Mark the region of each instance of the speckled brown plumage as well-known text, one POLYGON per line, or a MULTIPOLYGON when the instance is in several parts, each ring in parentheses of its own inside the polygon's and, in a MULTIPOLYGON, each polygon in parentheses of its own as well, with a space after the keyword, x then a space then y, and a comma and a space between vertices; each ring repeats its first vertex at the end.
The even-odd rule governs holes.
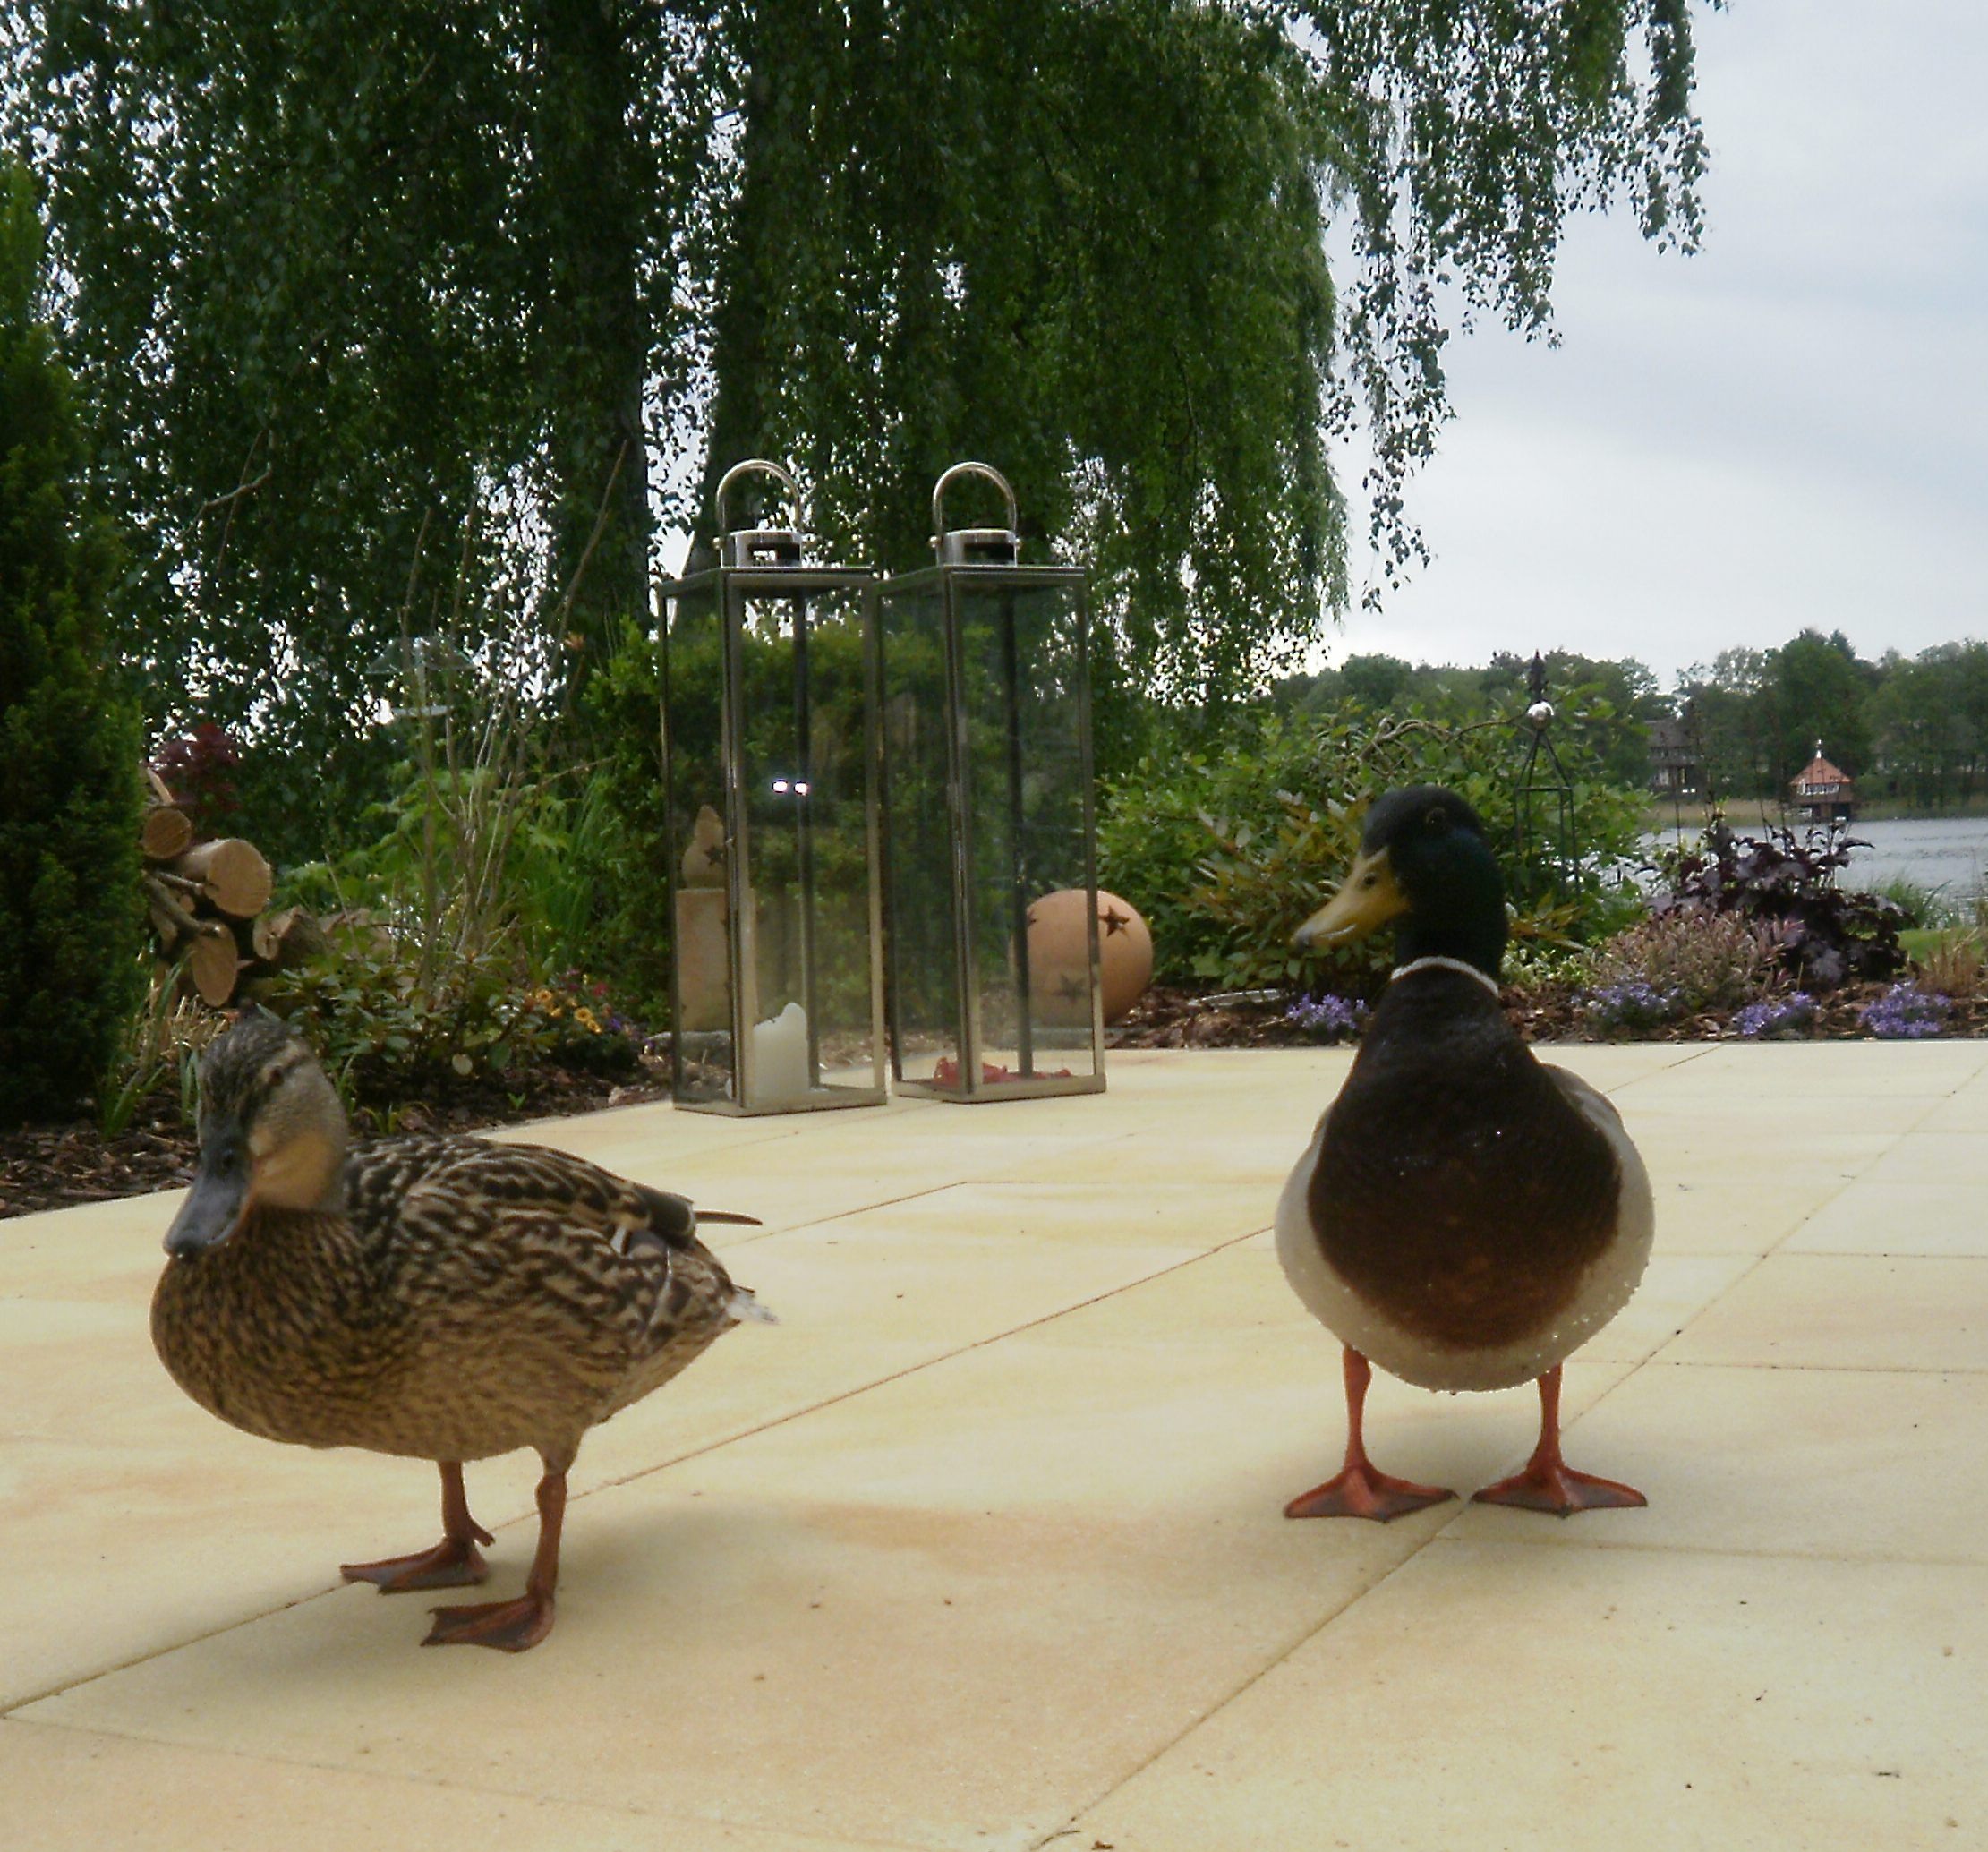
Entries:
POLYGON ((223 1420, 271 1439, 467 1462, 529 1446, 569 1461, 585 1430, 668 1381, 733 1323, 733 1285, 721 1262, 692 1234, 690 1205, 555 1150, 456 1138, 393 1139, 357 1149, 346 1162, 345 1214, 252 1209, 235 1235, 214 1250, 170 1262, 154 1295, 152 1334, 163 1362, 188 1394, 223 1420))
POLYGON ((153 1296, 151 1334, 166 1369, 193 1400, 230 1423, 267 1438, 318 1447, 348 1446, 437 1461, 443 1472, 445 1540, 433 1552, 346 1569, 390 1591, 482 1580, 483 1571, 461 1484, 460 1464, 528 1447, 542 1456, 541 1547, 525 1601, 442 1611, 430 1642, 461 1639, 519 1650, 549 1631, 566 1472, 586 1430, 669 1381, 741 1318, 764 1316, 696 1235, 697 1216, 688 1199, 627 1181, 559 1150, 462 1137, 389 1139, 346 1153, 343 1111, 308 1049, 275 1017, 247 1015, 213 1045, 202 1064, 201 1173, 166 1238, 170 1259, 153 1296))

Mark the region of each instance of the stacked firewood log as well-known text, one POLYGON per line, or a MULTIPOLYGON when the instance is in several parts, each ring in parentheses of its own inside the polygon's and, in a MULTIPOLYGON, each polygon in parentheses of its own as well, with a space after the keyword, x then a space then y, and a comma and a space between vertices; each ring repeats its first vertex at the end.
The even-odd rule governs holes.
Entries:
POLYGON ((310 914, 294 908, 267 913, 274 880, 269 864, 252 842, 235 837, 198 841, 192 820, 156 773, 145 772, 152 800, 142 819, 143 881, 158 960, 166 965, 183 964, 186 980, 203 1001, 217 1008, 232 1002, 245 980, 298 961, 325 945, 324 930, 310 914))

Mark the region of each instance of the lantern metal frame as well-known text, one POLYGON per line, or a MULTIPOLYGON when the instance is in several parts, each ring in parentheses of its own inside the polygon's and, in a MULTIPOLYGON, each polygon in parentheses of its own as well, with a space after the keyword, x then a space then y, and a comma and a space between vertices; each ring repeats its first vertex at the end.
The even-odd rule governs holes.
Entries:
POLYGON ((840 1109, 886 1102, 880 795, 877 784, 876 632, 878 574, 872 568, 813 565, 804 559, 802 494, 794 475, 776 463, 751 457, 730 468, 714 491, 720 564, 657 585, 656 621, 661 670, 661 737, 664 809, 669 834, 668 889, 671 927, 671 1093, 678 1107, 735 1116, 840 1109), (755 601, 796 601, 794 693, 797 734, 803 752, 810 740, 806 600, 822 594, 855 596, 862 629, 864 714, 859 755, 864 783, 863 822, 866 871, 870 1084, 823 1082, 810 790, 804 781, 795 795, 802 1005, 806 1020, 808 1092, 766 1097, 759 1086, 755 1028, 761 1022, 750 808, 746 783, 746 617, 755 601), (678 754, 671 737, 670 607, 687 601, 709 599, 721 634, 719 760, 722 771, 729 1032, 731 1059, 730 1085, 725 1096, 693 1090, 684 1078, 696 1032, 683 1028, 683 910, 678 904, 681 853, 674 781, 678 754), (742 475, 768 475, 784 487, 793 505, 794 526, 727 528, 727 496, 742 475))
MULTIPOLYGON (((1089 687, 1088 574, 1079 566, 1020 564, 1018 508, 1012 487, 992 465, 971 461, 954 464, 937 479, 932 497, 934 565, 884 579, 878 590, 879 792, 884 817, 883 875, 890 1063, 894 1091, 960 1105, 1101 1092, 1105 1087, 1089 687), (1088 1049, 1090 1072, 1051 1075, 1034 1072, 1039 1033, 1031 1017, 1031 978, 1028 943, 1029 902, 1018 867, 1013 871, 1010 949, 1015 974, 1018 1076, 989 1081, 983 1071, 983 1010, 976 953, 980 923, 975 890, 976 825, 962 608, 969 599, 1003 591, 1022 593, 1048 588, 1071 593, 1076 670, 1076 735, 1087 908, 1086 955, 1089 1002, 1088 1024, 1069 1030, 1064 1047, 1088 1049), (958 1013, 953 1027, 959 1085, 904 1074, 903 949, 894 917, 890 764, 883 710, 890 698, 888 625, 882 611, 897 600, 927 597, 936 592, 943 635, 946 812, 952 911, 952 960, 958 1013), (990 482, 1003 494, 1009 526, 947 529, 943 506, 948 487, 968 474, 990 482)), ((1018 723, 1020 677, 1012 602, 1003 610, 1003 682, 1007 815, 1018 842, 1021 816, 1021 745, 1018 723)))

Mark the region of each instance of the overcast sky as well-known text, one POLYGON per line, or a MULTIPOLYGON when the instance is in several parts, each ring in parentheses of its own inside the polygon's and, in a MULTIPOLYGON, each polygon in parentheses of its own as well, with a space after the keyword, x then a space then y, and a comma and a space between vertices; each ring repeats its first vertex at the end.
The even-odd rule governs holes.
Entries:
POLYGON ((1704 247, 1692 258, 1657 254, 1626 215, 1574 227, 1554 290, 1563 345, 1551 350, 1489 326, 1449 348, 1454 420, 1410 495, 1437 558, 1378 615, 1352 614, 1326 653, 1383 650, 1414 660, 1480 661, 1497 648, 1566 647, 1596 656, 1639 656, 1668 685, 1676 670, 1735 644, 1774 646, 1806 626, 1844 630, 1865 656, 1988 634, 1988 6, 1973 0, 1736 0, 1725 13, 1695 9, 1702 116, 1711 149, 1704 247))

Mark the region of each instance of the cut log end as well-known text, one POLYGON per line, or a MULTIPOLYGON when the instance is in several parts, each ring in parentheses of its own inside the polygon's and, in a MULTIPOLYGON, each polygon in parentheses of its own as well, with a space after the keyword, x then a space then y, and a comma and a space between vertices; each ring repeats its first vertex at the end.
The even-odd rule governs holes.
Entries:
POLYGON ((178 857, 172 866, 175 874, 199 883, 207 899, 220 911, 237 918, 252 918, 268 904, 273 887, 273 873, 268 861, 252 844, 243 839, 225 838, 196 846, 178 857))
POLYGON ((211 1006, 220 1008, 231 1001, 243 964, 233 934, 225 926, 216 922, 204 922, 201 926, 186 963, 198 994, 211 1006))
POLYGON ((160 804, 148 810, 141 825, 141 839, 143 855, 149 862, 169 861, 185 852, 191 845, 193 833, 192 822, 184 812, 172 806, 160 804))

